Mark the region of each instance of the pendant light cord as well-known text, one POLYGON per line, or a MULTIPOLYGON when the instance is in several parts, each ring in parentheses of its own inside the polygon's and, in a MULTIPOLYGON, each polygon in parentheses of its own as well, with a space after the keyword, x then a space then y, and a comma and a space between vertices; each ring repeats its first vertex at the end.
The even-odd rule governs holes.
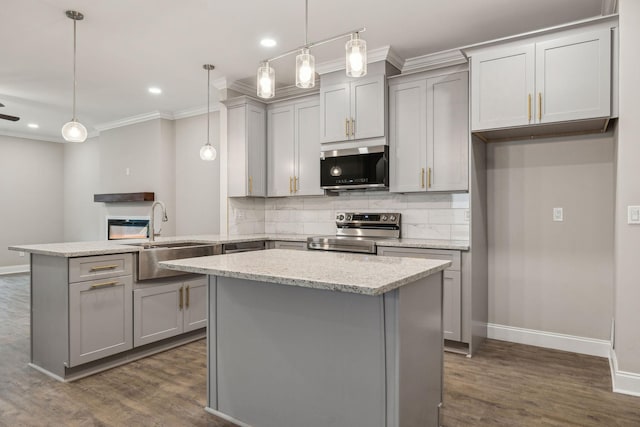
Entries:
POLYGON ((210 69, 208 66, 207 71, 207 144, 210 145, 210 69))
POLYGON ((308 44, 308 0, 305 0, 305 46, 309 45, 308 44))
POLYGON ((76 115, 76 84, 77 86, 76 79, 76 26, 78 20, 74 19, 74 32, 73 41, 74 45, 73 50, 73 117, 72 121, 77 122, 76 115))

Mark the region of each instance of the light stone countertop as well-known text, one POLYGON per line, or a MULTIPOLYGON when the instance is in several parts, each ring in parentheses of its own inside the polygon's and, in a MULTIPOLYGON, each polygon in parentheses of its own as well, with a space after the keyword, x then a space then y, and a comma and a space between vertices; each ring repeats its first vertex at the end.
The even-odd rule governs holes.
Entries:
POLYGON ((303 251, 279 249, 202 257, 160 262, 163 267, 185 272, 212 275, 318 289, 370 295, 379 295, 443 270, 451 265, 451 261, 428 259, 407 258, 315 251, 303 251))
MULTIPOLYGON (((140 247, 131 245, 131 243, 143 243, 148 241, 146 238, 137 240, 115 241, 70 242, 22 245, 9 246, 9 250, 26 252, 43 255, 66 257, 75 257, 137 252, 144 249, 140 247)), ((168 237, 157 237, 155 242, 184 242, 189 241, 216 244, 247 242, 260 240, 304 242, 312 235, 284 234, 225 235, 224 235, 191 235, 168 237)), ((469 241, 413 239, 375 239, 378 246, 408 247, 430 249, 469 250, 469 241)))

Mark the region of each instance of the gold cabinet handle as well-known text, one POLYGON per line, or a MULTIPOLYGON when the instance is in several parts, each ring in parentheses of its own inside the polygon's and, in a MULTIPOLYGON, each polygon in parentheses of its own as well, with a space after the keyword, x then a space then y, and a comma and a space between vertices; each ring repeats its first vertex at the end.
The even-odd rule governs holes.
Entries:
POLYGON ((293 179, 294 185, 294 193, 297 193, 299 189, 299 178, 296 176, 295 175, 293 179))
POLYGON ((289 186, 289 190, 290 194, 293 193, 292 182, 293 184, 293 179, 290 175, 289 186))
POLYGON ((252 194, 253 184, 252 176, 249 176, 249 195, 251 195, 252 194))
POLYGON ((542 96, 540 91, 538 94, 538 119, 539 123, 541 121, 542 109, 542 96))
POLYGON ((186 287, 186 307, 188 310, 190 303, 190 287, 188 284, 186 287))
POLYGON ((179 292, 179 309, 182 310, 183 308, 184 303, 183 292, 183 287, 180 287, 179 292))
POLYGON ((93 284, 91 285, 91 289, 113 286, 118 284, 120 282, 116 280, 115 281, 111 281, 107 282, 93 284))
POLYGON ((116 265, 107 265, 97 266, 91 267, 90 272, 101 271, 105 270, 114 269, 118 267, 117 263, 116 265))
POLYGON ((355 121, 352 117, 351 119, 351 136, 354 136, 355 138, 355 121))
POLYGON ((349 137, 350 132, 349 119, 347 118, 345 118, 345 136, 348 137, 349 137))
POLYGON ((423 168, 422 167, 420 177, 421 188, 423 188, 425 187, 424 182, 425 169, 423 168))
POLYGON ((528 122, 531 122, 531 94, 528 94, 528 114, 528 122))
POLYGON ((431 168, 428 168, 428 188, 431 188, 431 168))

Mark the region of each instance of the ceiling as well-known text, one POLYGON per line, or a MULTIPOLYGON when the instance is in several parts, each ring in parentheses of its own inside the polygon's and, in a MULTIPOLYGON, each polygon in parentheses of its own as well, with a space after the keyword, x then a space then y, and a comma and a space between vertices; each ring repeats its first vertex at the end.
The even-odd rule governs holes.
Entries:
MULTIPOLYGON (((188 0, 92 0, 2 0, 0 20, 0 103, 6 104, 0 113, 21 116, 18 122, 0 121, 0 134, 20 136, 62 142, 60 127, 71 118, 73 23, 65 15, 65 10, 73 9, 85 13, 85 19, 77 23, 77 102, 78 118, 93 134, 103 124, 155 112, 165 112, 169 117, 206 106, 206 74, 201 65, 211 63, 217 67, 211 74, 212 81, 223 78, 230 82, 254 77, 259 61, 299 46, 304 43, 304 0, 188 0), (274 38, 278 44, 275 48, 263 48, 258 42, 265 37, 274 38), (151 95, 146 89, 156 85, 164 90, 161 95, 151 95), (28 129, 27 123, 38 123, 39 129, 28 129)), ((371 50, 389 45, 403 59, 414 57, 600 15, 609 0, 396 0, 309 0, 309 41, 318 40, 365 26, 368 30, 362 35, 371 50)), ((312 50, 318 64, 339 58, 344 54, 344 43, 337 41, 312 50)), ((292 57, 273 62, 279 85, 292 85, 292 57)))

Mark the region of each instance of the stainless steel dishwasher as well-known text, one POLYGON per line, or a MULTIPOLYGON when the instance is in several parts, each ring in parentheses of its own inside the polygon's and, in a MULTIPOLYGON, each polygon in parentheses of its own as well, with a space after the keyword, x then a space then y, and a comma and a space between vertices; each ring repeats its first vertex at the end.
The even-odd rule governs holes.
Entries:
POLYGON ((246 242, 228 243, 223 245, 223 254, 229 254, 236 253, 253 251, 262 250, 266 250, 265 241, 253 241, 251 242, 246 242))

